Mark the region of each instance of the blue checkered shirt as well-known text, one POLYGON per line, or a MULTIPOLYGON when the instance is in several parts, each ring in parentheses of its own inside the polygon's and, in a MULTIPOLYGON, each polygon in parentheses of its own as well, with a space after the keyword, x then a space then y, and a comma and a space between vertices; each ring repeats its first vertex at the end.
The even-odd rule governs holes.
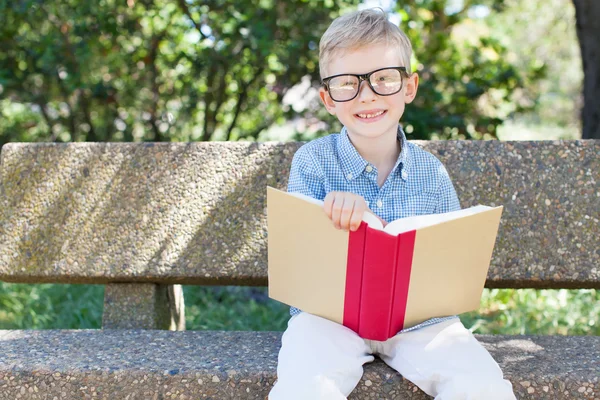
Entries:
MULTIPOLYGON (((288 185, 288 192, 297 192, 323 201, 327 193, 334 191, 351 192, 362 196, 373 213, 388 222, 401 218, 418 215, 449 212, 461 209, 459 201, 452 183, 445 167, 434 155, 407 141, 403 131, 399 126, 398 139, 401 143, 401 152, 395 165, 383 185, 379 187, 377 183, 377 168, 362 158, 351 142, 345 128, 338 134, 333 134, 308 142, 298 149, 293 158, 288 185)), ((434 318, 412 327, 405 328, 400 332, 406 332, 456 317, 434 318)), ((293 307, 289 310, 292 316, 302 311, 293 307)))

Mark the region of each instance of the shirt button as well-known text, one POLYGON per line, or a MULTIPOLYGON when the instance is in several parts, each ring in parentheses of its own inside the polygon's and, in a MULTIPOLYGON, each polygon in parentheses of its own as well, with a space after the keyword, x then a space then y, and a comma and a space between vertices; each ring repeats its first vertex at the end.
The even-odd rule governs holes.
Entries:
POLYGON ((383 205, 383 204, 381 200, 379 200, 377 201, 377 205, 380 209, 383 205))
POLYGON ((352 175, 353 177, 352 173, 348 173, 350 174, 347 174, 347 179, 350 179, 348 180, 352 179, 352 175))
POLYGON ((373 168, 369 165, 367 165, 366 168, 365 168, 367 172, 372 172, 373 168))

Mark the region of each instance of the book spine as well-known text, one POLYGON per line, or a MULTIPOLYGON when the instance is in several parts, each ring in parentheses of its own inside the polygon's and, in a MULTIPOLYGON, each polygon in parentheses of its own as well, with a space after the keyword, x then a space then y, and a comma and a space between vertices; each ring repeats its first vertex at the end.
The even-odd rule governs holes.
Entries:
POLYGON ((391 319, 395 288, 395 272, 397 260, 398 241, 397 237, 378 230, 367 228, 366 232, 360 306, 358 333, 362 338, 381 341, 388 340, 391 329, 391 319))
POLYGON ((346 277, 344 299, 343 325, 358 333, 359 330, 360 305, 362 286, 365 243, 366 233, 368 225, 362 221, 359 227, 356 231, 350 231, 349 236, 346 277))
POLYGON ((387 334, 389 338, 395 335, 404 328, 404 325, 410 280, 416 235, 416 231, 414 230, 400 234, 396 238, 396 256, 394 273, 392 278, 394 282, 393 299, 389 320, 390 320, 389 330, 387 334))

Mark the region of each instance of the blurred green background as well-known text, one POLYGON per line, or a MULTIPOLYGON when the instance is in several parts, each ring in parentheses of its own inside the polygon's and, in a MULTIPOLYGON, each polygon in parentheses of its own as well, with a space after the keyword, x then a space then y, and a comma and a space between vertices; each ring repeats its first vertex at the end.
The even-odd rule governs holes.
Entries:
POLYGON ((421 76, 418 96, 402 118, 409 139, 513 139, 558 137, 581 138, 582 66, 575 26, 575 11, 571 0, 413 0, 409 1, 307 0, 240 0, 236 1, 172 0, 101 0, 90 2, 75 0, 0 0, 0 144, 12 141, 186 141, 209 140, 305 140, 341 129, 338 122, 318 103, 318 41, 333 17, 359 7, 381 5, 410 37, 414 50, 411 68, 421 76))
MULTIPOLYGON (((460 315, 464 325, 478 333, 503 334, 523 334, 600 335, 600 294, 594 289, 578 290, 484 289, 480 311, 460 315)), ((35 285, 0 283, 0 329, 96 329, 101 327, 104 287, 100 285, 35 285)), ((184 286, 186 324, 187 330, 284 330, 289 316, 289 307, 268 298, 266 287, 216 287, 184 286)))
MULTIPOLYGON (((309 140, 341 128, 318 102, 318 39, 333 17, 358 7, 382 6, 409 36, 414 46, 412 67, 422 78, 416 101, 408 107, 402 121, 409 139, 462 139, 507 140, 572 139, 581 138, 582 64, 575 28, 575 12, 571 0, 416 0, 412 1, 268 0, 210 1, 188 0, 100 0, 92 2, 73 0, 0 0, 0 144, 11 142, 131 141, 270 140, 309 140)), ((599 335, 600 298, 597 290, 485 290, 480 311, 463 315, 463 322, 478 333, 599 335)), ((0 283, 0 329, 97 328, 101 327, 103 285, 27 285, 0 283)), ((288 316, 288 307, 268 299, 265 288, 185 286, 187 329, 284 330, 288 316)))

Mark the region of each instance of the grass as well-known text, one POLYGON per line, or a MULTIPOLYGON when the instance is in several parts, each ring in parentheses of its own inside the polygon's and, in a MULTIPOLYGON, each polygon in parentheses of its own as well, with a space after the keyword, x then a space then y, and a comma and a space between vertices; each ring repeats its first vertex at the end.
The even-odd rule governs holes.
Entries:
POLYGON ((37 285, 21 284, 11 284, 0 282, 0 329, 92 329, 101 327, 103 303, 104 286, 96 285, 63 285, 41 284, 37 285))
MULTIPOLYGON (((600 291, 592 289, 584 290, 485 289, 483 294, 480 311, 461 315, 462 322, 476 333, 505 334, 574 335, 600 335, 600 291)), ((56 285, 48 284, 36 285, 0 283, 0 329, 96 329, 101 327, 104 287, 100 285, 56 285)), ((186 324, 188 330, 266 330, 281 331, 285 329, 289 308, 268 298, 266 288, 184 286, 186 309, 186 324)))

